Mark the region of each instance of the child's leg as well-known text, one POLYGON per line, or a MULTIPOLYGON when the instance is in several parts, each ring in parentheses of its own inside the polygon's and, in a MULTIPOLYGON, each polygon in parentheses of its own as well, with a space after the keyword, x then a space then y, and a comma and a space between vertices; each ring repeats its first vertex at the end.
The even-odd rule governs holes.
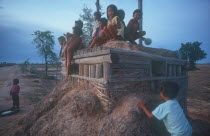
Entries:
POLYGON ((113 38, 107 27, 106 26, 103 30, 104 35, 109 39, 113 39, 113 38))
POLYGON ((112 26, 108 26, 107 28, 112 37, 112 39, 115 39, 113 40, 117 39, 117 32, 116 28, 115 28, 112 26))
POLYGON ((16 96, 12 95, 13 104, 13 108, 15 108, 16 104, 15 101, 15 97, 16 96))
POLYGON ((18 109, 19 107, 19 95, 17 95, 16 101, 16 105, 18 109))
POLYGON ((68 59, 67 64, 67 70, 66 68, 67 76, 71 73, 70 72, 71 63, 73 56, 73 51, 70 49, 68 49, 68 53, 66 54, 68 54, 67 59, 68 59))
POLYGON ((67 47, 65 47, 64 51, 65 63, 65 68, 67 68, 67 47))

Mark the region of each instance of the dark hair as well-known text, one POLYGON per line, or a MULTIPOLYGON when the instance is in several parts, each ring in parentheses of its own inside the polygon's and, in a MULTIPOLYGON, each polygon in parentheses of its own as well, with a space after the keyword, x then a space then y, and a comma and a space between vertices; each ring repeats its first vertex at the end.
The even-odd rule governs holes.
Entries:
POLYGON ((15 85, 19 84, 19 79, 13 79, 13 84, 15 85))
POLYGON ((140 13, 140 15, 142 15, 142 11, 140 9, 136 9, 135 11, 134 9, 133 16, 134 18, 135 13, 140 13))
POLYGON ((96 17, 101 18, 101 13, 97 11, 95 13, 94 11, 94 16, 98 16, 96 17))
POLYGON ((123 21, 125 17, 125 13, 123 9, 119 9, 118 11, 118 15, 120 20, 123 21))
POLYGON ((162 92, 164 96, 169 98, 172 99, 176 98, 179 91, 179 87, 177 83, 171 81, 168 81, 164 82, 160 84, 160 89, 159 87, 160 91, 161 92, 162 92))
POLYGON ((77 20, 76 22, 75 20, 75 24, 77 24, 77 26, 80 26, 78 27, 83 28, 83 22, 81 20, 77 20))
POLYGON ((66 41, 65 37, 64 36, 60 36, 59 38, 58 36, 58 40, 65 41, 66 41))
POLYGON ((78 26, 76 26, 72 28, 75 34, 79 36, 82 35, 82 29, 78 26))
POLYGON ((105 18, 101 18, 97 21, 100 22, 105 26, 107 26, 107 19, 105 18))
POLYGON ((107 19, 109 19, 108 12, 108 8, 114 9, 113 10, 116 16, 118 15, 118 11, 116 6, 112 4, 108 6, 107 9, 107 19))

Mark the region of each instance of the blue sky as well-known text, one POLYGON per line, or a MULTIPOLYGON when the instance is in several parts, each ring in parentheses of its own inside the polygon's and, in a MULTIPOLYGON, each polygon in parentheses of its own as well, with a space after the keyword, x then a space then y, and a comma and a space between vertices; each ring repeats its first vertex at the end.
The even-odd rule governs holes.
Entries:
MULTIPOLYGON (((56 38, 66 32, 70 32, 75 20, 79 19, 79 13, 80 15, 85 4, 95 12, 95 0, 23 0, 0 0, 0 62, 4 61, 11 62, 22 62, 28 58, 32 62, 36 62, 42 60, 38 55, 34 45, 31 44, 33 31, 40 30, 49 30, 53 32, 56 41, 55 50, 57 53, 59 50, 59 45, 57 42, 56 38)), ((201 47, 208 55, 206 59, 199 61, 199 63, 210 63, 210 0, 143 0, 143 29, 148 32, 146 36, 153 40, 151 47, 168 49, 172 50, 176 50, 180 48, 181 43, 198 41, 203 43, 201 47)), ((133 10, 137 8, 138 0, 100 0, 104 13, 106 8, 110 4, 115 4, 120 9, 124 9, 126 13, 125 21, 126 25, 132 17, 133 10)))

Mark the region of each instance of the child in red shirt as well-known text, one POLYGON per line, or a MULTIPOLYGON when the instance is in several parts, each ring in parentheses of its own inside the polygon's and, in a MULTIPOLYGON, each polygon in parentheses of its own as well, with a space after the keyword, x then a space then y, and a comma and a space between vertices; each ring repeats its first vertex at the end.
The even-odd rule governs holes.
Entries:
POLYGON ((19 96, 20 88, 18 84, 19 84, 19 79, 14 79, 13 81, 13 85, 10 91, 10 95, 12 96, 13 104, 13 109, 16 108, 20 109, 19 108, 19 96))

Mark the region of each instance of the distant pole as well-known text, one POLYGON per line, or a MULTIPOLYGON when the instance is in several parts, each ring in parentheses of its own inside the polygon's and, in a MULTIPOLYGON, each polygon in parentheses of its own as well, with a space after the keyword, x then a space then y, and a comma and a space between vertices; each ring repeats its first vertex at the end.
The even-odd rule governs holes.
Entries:
MULTIPOLYGON (((140 26, 140 31, 142 31, 143 15, 143 8, 142 4, 143 2, 142 1, 144 0, 138 0, 138 10, 139 8, 142 12, 142 14, 139 20, 140 26)), ((142 39, 140 37, 139 42, 139 44, 142 45, 142 39)))
POLYGON ((96 0, 96 4, 95 2, 96 7, 96 11, 99 12, 100 10, 100 5, 99 0, 96 0))

